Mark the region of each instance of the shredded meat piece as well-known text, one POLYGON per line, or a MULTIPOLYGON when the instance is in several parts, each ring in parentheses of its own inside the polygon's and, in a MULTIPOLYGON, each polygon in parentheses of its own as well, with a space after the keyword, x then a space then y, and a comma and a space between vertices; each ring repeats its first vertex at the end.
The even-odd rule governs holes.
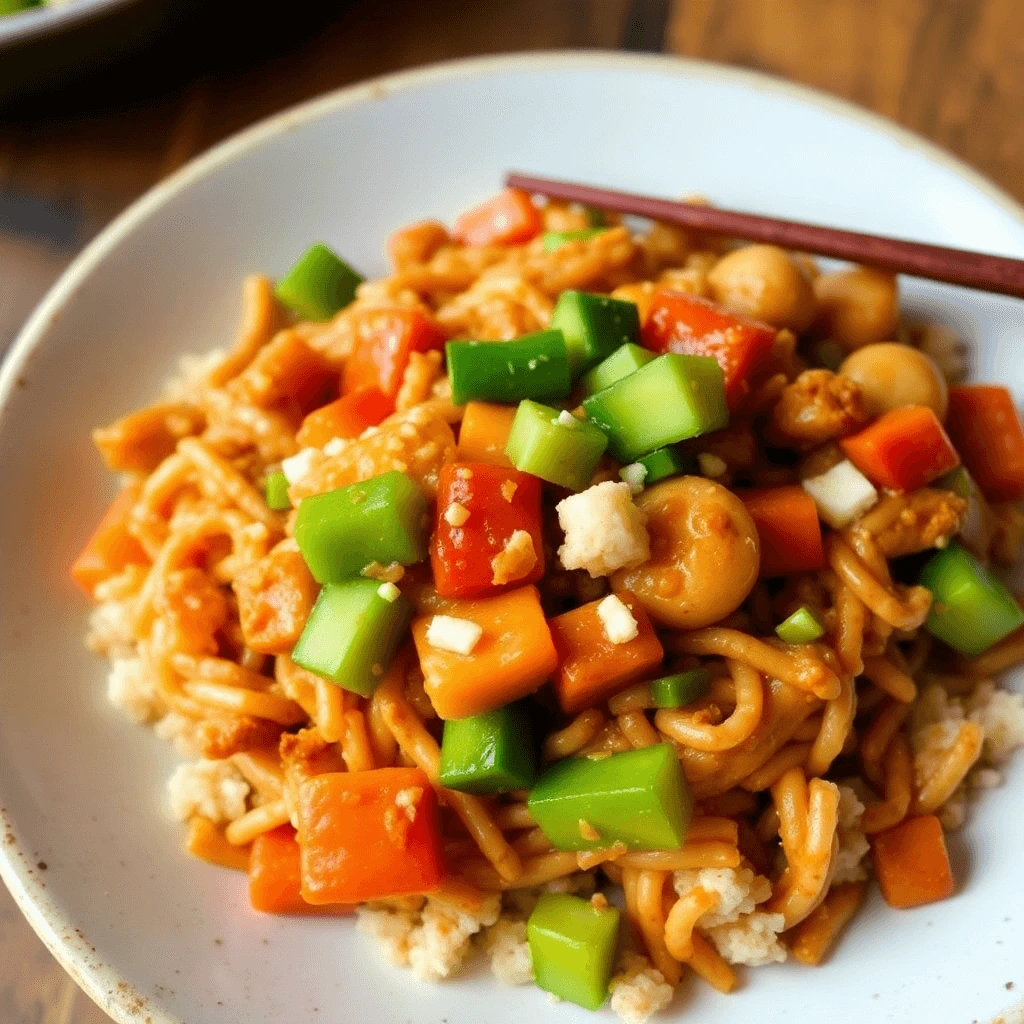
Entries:
POLYGON ((896 518, 882 529, 875 537, 876 546, 888 560, 936 547, 941 548, 946 546, 951 538, 959 531, 967 512, 967 501, 952 492, 928 488, 923 488, 901 498, 904 506, 896 518))
POLYGON ((808 449, 852 432, 867 420, 861 388, 854 381, 824 369, 806 370, 784 389, 773 410, 771 426, 772 439, 783 446, 808 449))

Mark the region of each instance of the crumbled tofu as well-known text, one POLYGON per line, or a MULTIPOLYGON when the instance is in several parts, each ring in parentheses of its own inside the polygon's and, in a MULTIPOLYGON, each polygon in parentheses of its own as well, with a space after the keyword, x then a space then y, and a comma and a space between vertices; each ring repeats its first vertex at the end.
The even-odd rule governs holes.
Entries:
POLYGON ((111 704, 123 711, 140 724, 148 723, 161 716, 163 705, 153 680, 146 674, 144 664, 140 658, 113 657, 107 683, 107 696, 111 704))
POLYGON ((518 488, 518 484, 514 480, 506 479, 501 483, 500 490, 503 497, 507 502, 511 503, 518 488))
POLYGON ((97 605, 90 614, 86 646, 95 653, 115 657, 130 658, 134 656, 136 645, 134 630, 134 600, 110 600, 97 605))
POLYGON ((415 976, 422 981, 436 981, 450 976, 460 969, 470 949, 470 939, 483 928, 491 926, 497 921, 500 911, 500 896, 486 897, 480 912, 473 914, 438 899, 429 898, 421 912, 419 925, 410 936, 409 963, 415 976))
POLYGON ((401 593, 398 587, 393 582, 384 582, 377 588, 377 595, 389 603, 394 603, 400 597, 401 593))
POLYGON ((377 561, 372 561, 360 571, 362 576, 367 578, 376 579, 382 582, 397 584, 405 576, 405 568, 399 562, 392 562, 385 566, 377 561))
POLYGON ((846 785, 839 785, 838 831, 838 850, 834 863, 832 885, 863 880, 867 877, 865 859, 871 847, 862 828, 861 823, 865 807, 853 789, 846 785))
POLYGON ((341 454, 351 443, 351 439, 337 438, 330 438, 324 445, 322 450, 325 456, 333 458, 341 454))
POLYGON ((622 467, 619 471, 619 478, 630 486, 631 491, 634 495, 639 493, 643 490, 647 474, 647 468, 643 465, 639 463, 632 463, 622 467))
POLYGON ((234 821, 246 813, 246 805, 250 790, 249 784, 230 760, 202 760, 181 764, 168 780, 167 791, 171 810, 177 819, 184 821, 198 814, 217 823, 234 821))
POLYGON ((823 520, 834 529, 841 529, 872 507, 877 503, 879 496, 877 491, 867 478, 848 460, 843 460, 823 474, 802 481, 803 489, 814 501, 823 520))
POLYGON ((785 917, 780 913, 755 912, 744 916, 734 923, 721 925, 707 930, 707 936, 728 963, 736 965, 759 966, 786 961, 788 954, 787 948, 779 941, 779 934, 785 929, 785 917))
POLYGON ((611 643, 617 645, 629 642, 639 636, 638 623, 628 606, 616 594, 611 594, 601 600, 597 607, 597 614, 602 624, 604 634, 611 643))
POLYGON ((526 922, 521 919, 502 916, 487 933, 487 950, 493 974, 502 982, 509 985, 522 985, 533 981, 532 959, 528 942, 526 922))
POLYGON ((419 802, 423 795, 423 789, 420 787, 408 787, 397 792, 395 796, 395 805, 404 812, 410 822, 415 821, 419 802))
POLYGON ((295 455, 283 460, 281 464, 281 469, 290 485, 294 485, 306 477, 323 458, 323 452, 316 448, 304 448, 295 455))
POLYGON ((482 627, 471 620, 444 615, 434 615, 428 626, 426 636, 428 644, 435 648, 465 655, 470 655, 482 635, 482 627))
POLYGON ((702 928, 732 923, 754 912, 757 905, 771 897, 771 885, 768 879, 747 867, 734 868, 710 868, 674 872, 673 884, 678 896, 686 895, 693 889, 699 887, 718 896, 718 905, 700 917, 699 923, 702 928))
POLYGON ((727 463, 720 457, 711 453, 699 453, 697 457, 698 464, 701 475, 708 478, 715 479, 724 476, 728 469, 727 463))
POLYGON ((154 726, 154 731, 157 737, 168 742, 172 743, 178 754, 185 758, 194 759, 202 756, 202 749, 197 733, 197 722, 193 719, 172 711, 163 716, 154 726))
POLYGON ((654 968, 647 957, 625 950, 618 966, 618 971, 611 980, 609 985, 611 1010, 622 1020, 630 1024, 644 1024, 654 1014, 668 1007, 673 997, 673 988, 666 981, 662 973, 654 968))
POLYGON ((537 564, 537 555, 532 536, 528 531, 520 529, 514 531, 507 540, 502 551, 491 560, 492 582, 496 585, 503 585, 527 577, 537 564))
POLYGON ((419 922, 419 911, 398 908, 376 904, 368 904, 358 907, 357 929, 377 939, 385 954, 391 962, 399 966, 407 966, 409 962, 409 953, 412 936, 419 922))
POLYGON ((444 519, 450 526, 458 528, 464 525, 470 517, 470 512, 465 506, 457 502, 452 502, 446 509, 444 513, 444 519))
POLYGON ((998 688, 989 680, 980 683, 973 694, 968 698, 966 706, 969 720, 981 725, 985 734, 983 757, 988 763, 995 765, 1003 764, 1015 750, 1024 745, 1024 695, 998 688))
POLYGON ((559 558, 566 569, 586 569, 591 577, 607 576, 620 569, 640 565, 651 557, 645 513, 634 504, 629 483, 604 480, 582 492, 563 499, 557 506, 559 521, 565 535, 565 542, 558 550, 559 558))

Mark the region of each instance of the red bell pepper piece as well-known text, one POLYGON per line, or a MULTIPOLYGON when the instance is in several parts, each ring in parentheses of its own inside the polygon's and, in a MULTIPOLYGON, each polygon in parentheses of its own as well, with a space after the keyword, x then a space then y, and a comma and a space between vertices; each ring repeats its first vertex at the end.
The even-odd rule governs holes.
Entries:
POLYGON ((766 578, 820 569, 825 561, 820 522, 814 501, 799 485, 749 489, 739 493, 758 530, 761 555, 760 576, 766 578))
POLYGON ((382 392, 393 402, 398 393, 412 353, 442 348, 446 339, 439 326, 421 310, 408 308, 366 309, 354 316, 355 343, 351 353, 346 361, 342 378, 342 393, 346 394, 361 388, 373 388, 382 392))
POLYGON ((1016 502, 1024 499, 1024 426, 1009 391, 1005 387, 985 385, 964 385, 950 388, 946 428, 964 464, 986 497, 995 502, 1016 502))
POLYGON ((491 199, 461 214, 455 222, 452 233, 456 241, 469 246, 510 245, 528 242, 542 231, 542 220, 540 212, 534 205, 528 193, 520 189, 508 188, 491 199))
POLYGON ((149 558, 139 542, 128 530, 128 519, 138 497, 139 487, 131 485, 121 491, 109 507, 84 547, 71 566, 70 573, 73 579, 84 592, 91 597, 98 584, 122 571, 129 565, 149 565, 149 558))
POLYGON ((839 440, 839 445, 850 460, 874 485, 888 490, 909 492, 924 486, 956 467, 960 461, 957 452, 933 410, 922 406, 910 406, 890 410, 862 431, 839 440))
POLYGON ((648 315, 641 329, 641 339, 645 347, 660 353, 670 352, 715 357, 724 372, 726 396, 730 410, 735 410, 751 389, 751 381, 771 353, 776 333, 771 326, 728 312, 709 300, 681 292, 667 289, 655 292, 648 315))
POLYGON ((333 438, 358 438, 368 427, 377 425, 394 410, 394 402, 377 388, 357 388, 336 400, 313 411, 305 417, 295 439, 301 447, 321 447, 333 438))
MULTIPOLYGON (((442 467, 439 475, 435 527, 431 545, 431 561, 436 591, 443 597, 467 598, 489 596, 539 580, 545 574, 541 512, 541 482, 537 477, 509 468, 483 463, 450 463, 442 467), (515 573, 515 547, 505 554, 506 545, 516 531, 525 531, 531 539, 535 562, 523 575, 509 577, 503 568, 515 573)), ((523 565, 530 559, 527 550, 520 557, 523 565)))

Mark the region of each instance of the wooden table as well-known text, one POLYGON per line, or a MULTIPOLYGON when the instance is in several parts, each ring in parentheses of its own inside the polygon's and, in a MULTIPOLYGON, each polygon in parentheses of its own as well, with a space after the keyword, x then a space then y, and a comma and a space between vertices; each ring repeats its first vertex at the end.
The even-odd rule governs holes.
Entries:
MULTIPOLYGON (((960 155, 1024 201, 1024 5, 1017 0, 588 0, 447 0, 444 4, 410 0, 304 3, 301 25, 284 25, 280 16, 261 18, 252 0, 206 6, 235 12, 231 27, 212 27, 198 0, 178 0, 186 12, 157 39, 139 47, 102 73, 86 76, 64 90, 21 100, 0 109, 0 350, 71 255, 102 225, 161 177, 216 141, 285 106, 365 77, 445 58, 509 50, 586 47, 668 51, 753 68, 819 87, 889 116, 960 155)), ((5 892, 0 892, 0 1020, 8 1024, 99 1024, 104 1018, 75 988, 22 923, 5 892)))

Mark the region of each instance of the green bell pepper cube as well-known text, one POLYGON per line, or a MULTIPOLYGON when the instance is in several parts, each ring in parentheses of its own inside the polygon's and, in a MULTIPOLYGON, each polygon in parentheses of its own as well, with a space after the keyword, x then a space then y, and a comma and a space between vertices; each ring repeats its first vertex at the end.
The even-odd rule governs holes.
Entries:
POLYGON ((490 795, 531 787, 536 775, 535 751, 529 721, 523 708, 518 705, 510 705, 499 709, 463 719, 446 721, 444 725, 439 774, 441 784, 448 788, 477 794, 490 795))
POLYGON ((291 655, 296 664, 362 696, 371 696, 406 632, 413 610, 412 603, 391 584, 363 578, 353 578, 344 582, 324 585, 291 655))
POLYGON ((540 403, 524 399, 518 407, 504 451, 516 468, 559 486, 578 492, 586 488, 608 443, 606 435, 592 424, 540 403))
POLYGON ((664 447, 639 457, 636 462, 646 469, 644 484, 648 486, 663 479, 680 474, 693 473, 695 466, 695 461, 690 455, 672 447, 664 447))
POLYGON ((1024 624, 1024 613, 1012 595, 999 579, 963 547, 953 542, 947 548, 939 552, 924 566, 919 582, 933 593, 934 602, 925 626, 933 635, 964 655, 971 657, 979 655, 1024 624))
POLYGON ((653 680, 650 684, 653 705, 658 708, 677 708, 690 704, 709 693, 711 682, 711 672, 705 668, 697 668, 691 670, 653 680))
POLYGON ((613 907, 602 909, 579 897, 564 893, 545 892, 541 894, 527 922, 527 935, 536 984, 560 999, 574 1003, 590 1010, 597 1010, 606 1000, 618 938, 619 910, 613 907))
POLYGON ((571 369, 574 376, 602 361, 623 345, 636 343, 640 328, 638 310, 634 303, 611 298, 607 296, 569 290, 561 293, 551 319, 551 328, 561 330, 565 339, 571 369))
POLYGON ((625 464, 664 446, 724 427, 729 422, 722 369, 714 358, 670 353, 658 357, 605 390, 584 399, 583 406, 589 417, 609 435, 609 448, 614 457, 625 464))
POLYGON ((446 360, 452 388, 452 400, 457 406, 473 400, 512 404, 523 399, 550 399, 567 397, 571 388, 571 378, 566 343, 559 330, 546 330, 508 341, 451 341, 446 344, 446 360))
POLYGON ((277 471, 268 475, 266 479, 265 490, 266 503, 269 508, 275 510, 284 510, 292 507, 288 494, 288 483, 287 478, 283 472, 277 471))
POLYGON ((353 300, 358 286, 364 279, 328 247, 320 242, 309 247, 278 284, 274 293, 281 302, 303 319, 318 321, 328 320, 353 300))
POLYGON ((783 642, 789 644, 801 644, 810 643, 822 637, 825 631, 823 626, 812 612, 805 606, 801 606, 781 623, 776 628, 776 633, 783 642))
POLYGON ((627 343, 618 348, 582 377, 582 382, 585 392, 589 395, 602 391, 656 358, 653 352, 635 343, 627 343))
POLYGON ((605 228, 598 226, 593 226, 583 229, 564 231, 549 231, 544 233, 542 241, 545 252, 553 252, 565 243, 573 241, 587 241, 604 232, 605 228))
POLYGON ((299 505, 294 531, 295 539, 314 578, 321 583, 337 583, 357 574, 371 562, 413 564, 426 558, 429 521, 426 496, 404 473, 393 470, 365 481, 303 499, 299 505))
POLYGON ((559 850, 576 851, 607 847, 618 841, 630 848, 646 850, 677 849, 684 843, 693 805, 675 749, 667 743, 615 754, 600 761, 576 756, 556 763, 541 776, 527 801, 531 814, 551 843, 559 850))

